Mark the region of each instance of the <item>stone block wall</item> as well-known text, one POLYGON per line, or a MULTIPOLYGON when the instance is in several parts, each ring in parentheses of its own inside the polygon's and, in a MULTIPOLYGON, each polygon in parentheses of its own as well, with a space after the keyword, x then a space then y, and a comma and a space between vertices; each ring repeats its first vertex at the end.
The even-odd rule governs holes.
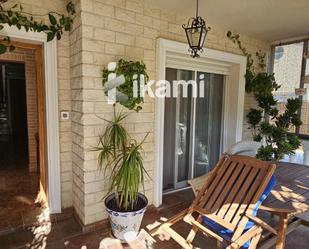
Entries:
MULTIPOLYGON (((146 65, 151 79, 156 79, 156 39, 160 37, 176 41, 187 42, 181 25, 187 21, 187 17, 179 16, 146 4, 144 0, 78 0, 77 4, 79 9, 77 16, 78 22, 71 36, 71 48, 74 52, 71 63, 72 109, 72 129, 73 139, 72 143, 73 179, 73 204, 84 224, 89 224, 107 217, 102 199, 105 195, 108 181, 97 169, 97 153, 90 150, 98 144, 98 137, 102 132, 105 126, 104 122, 101 118, 111 118, 112 110, 111 106, 107 104, 102 88, 101 71, 108 63, 122 58, 134 60, 143 60, 146 65)), ((141 140, 149 130, 150 133, 145 144, 145 163, 151 177, 153 176, 154 158, 154 140, 153 136, 154 124, 154 100, 146 97, 143 109, 140 113, 131 114, 126 121, 126 126, 135 139, 141 140)), ((222 29, 211 23, 212 30, 207 37, 206 47, 240 54, 239 49, 226 38, 226 30, 222 29)), ((254 52, 260 49, 266 52, 269 48, 269 44, 245 36, 241 36, 248 50, 254 52)), ((151 205, 153 197, 153 182, 149 180, 146 184, 146 193, 151 205)), ((246 95, 246 103, 251 103, 250 97, 246 95)))
MULTIPOLYGON (((58 61, 58 88, 59 110, 66 110, 71 112, 71 118, 67 121, 60 121, 61 189, 62 208, 73 206, 84 225, 98 221, 107 217, 102 199, 105 195, 108 181, 97 169, 97 153, 90 150, 98 143, 98 136, 104 130, 105 124, 101 118, 110 118, 112 114, 112 107, 108 105, 102 89, 101 74, 102 69, 111 61, 116 61, 121 58, 135 60, 143 60, 147 67, 150 79, 156 79, 156 38, 163 38, 183 42, 187 42, 181 25, 187 21, 187 17, 168 12, 147 4, 145 0, 74 0, 77 12, 74 21, 74 27, 70 34, 66 33, 57 45, 58 61)), ((154 100, 146 97, 142 112, 129 115, 125 125, 135 139, 140 140, 149 132, 144 148, 145 152, 145 165, 149 173, 153 177, 154 158, 154 100)), ((67 1, 61 0, 21 0, 25 11, 35 14, 44 14, 50 11, 65 13, 65 6, 67 1)), ((206 47, 240 54, 239 49, 226 38, 226 30, 210 23, 212 30, 207 36, 206 47)), ((250 52, 254 53, 258 50, 268 51, 270 44, 242 35, 243 42, 250 52)), ((153 182, 149 179, 146 183, 146 193, 151 205, 153 197, 153 182)), ((245 115, 249 106, 255 104, 252 96, 246 95, 245 102, 245 115)), ((248 126, 244 125, 244 137, 251 135, 246 131, 248 126)))

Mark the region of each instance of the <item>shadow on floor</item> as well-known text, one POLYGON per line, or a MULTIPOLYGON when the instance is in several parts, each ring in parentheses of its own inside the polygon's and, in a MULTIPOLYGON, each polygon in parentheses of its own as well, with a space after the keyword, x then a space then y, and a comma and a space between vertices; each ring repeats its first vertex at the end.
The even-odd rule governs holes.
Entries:
MULTIPOLYGON (((50 233, 45 236, 44 243, 33 243, 33 236, 29 229, 18 233, 13 233, 6 236, 0 236, 0 244, 4 249, 31 248, 70 249, 98 249, 100 241, 104 238, 111 236, 109 226, 101 227, 87 233, 83 233, 81 228, 73 216, 73 211, 70 209, 66 209, 64 213, 54 220, 50 228, 50 233)), ((148 209, 145 215, 142 226, 144 227, 163 217, 167 218, 189 206, 194 197, 192 190, 187 190, 163 196, 164 205, 158 209, 151 207, 148 209)), ((308 247, 309 241, 309 229, 301 226, 287 236, 286 249, 303 249, 308 247)), ((201 248, 214 249, 216 248, 216 244, 215 240, 198 235, 194 243, 201 248)), ((158 241, 153 248, 162 249, 177 249, 181 247, 173 241, 158 241)), ((174 228, 181 234, 186 234, 189 230, 189 226, 185 223, 181 223, 174 228)))

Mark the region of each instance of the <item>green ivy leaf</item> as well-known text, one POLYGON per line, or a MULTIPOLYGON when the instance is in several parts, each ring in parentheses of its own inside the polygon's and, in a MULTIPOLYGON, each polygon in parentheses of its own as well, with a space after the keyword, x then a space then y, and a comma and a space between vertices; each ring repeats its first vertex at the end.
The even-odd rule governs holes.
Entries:
POLYGON ((15 25, 18 23, 18 19, 15 17, 13 17, 12 20, 12 24, 15 25))
POLYGON ((48 15, 50 22, 52 25, 56 25, 57 24, 57 20, 56 20, 55 16, 50 13, 48 15))
POLYGON ((50 41, 54 39, 55 35, 56 34, 52 32, 48 32, 47 35, 47 41, 50 41))
POLYGON ((7 48, 4 44, 0 44, 0 54, 4 54, 7 50, 7 48))
MULTIPOLYGON (((8 1, 6 0, 0 0, 0 31, 5 27, 1 24, 6 24, 10 26, 14 26, 20 29, 24 28, 26 31, 43 32, 47 33, 47 40, 50 41, 54 39, 56 35, 58 40, 60 40, 64 31, 69 31, 73 22, 71 15, 74 15, 75 11, 75 5, 70 1, 67 5, 67 9, 68 15, 59 14, 57 13, 51 12, 45 15, 49 17, 49 23, 45 25, 43 21, 36 21, 33 15, 23 12, 23 8, 21 4, 16 4, 6 10, 2 4, 8 1), (59 15, 59 23, 57 19, 59 15)), ((8 50, 10 51, 14 50, 14 46, 11 45, 9 37, 1 39, 1 41, 7 45, 2 44, 0 49, 0 53, 4 53, 8 50)))

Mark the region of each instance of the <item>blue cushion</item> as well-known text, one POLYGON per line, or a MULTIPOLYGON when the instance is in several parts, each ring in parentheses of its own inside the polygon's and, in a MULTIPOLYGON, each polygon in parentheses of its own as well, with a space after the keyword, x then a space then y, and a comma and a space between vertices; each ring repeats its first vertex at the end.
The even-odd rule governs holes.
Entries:
MULTIPOLYGON (((233 233, 234 232, 230 230, 223 227, 205 216, 203 216, 203 221, 204 225, 221 236, 223 238, 228 241, 232 241, 231 240, 233 233)), ((256 216, 258 210, 263 201, 265 200, 270 193, 272 189, 275 185, 276 183, 276 179, 274 175, 273 175, 270 180, 268 184, 261 197, 257 203, 253 211, 252 216, 256 216)), ((254 224, 254 222, 250 221, 246 224, 244 232, 245 232, 251 228, 254 224)), ((250 246, 250 241, 249 241, 244 244, 242 248, 246 249, 250 246)))

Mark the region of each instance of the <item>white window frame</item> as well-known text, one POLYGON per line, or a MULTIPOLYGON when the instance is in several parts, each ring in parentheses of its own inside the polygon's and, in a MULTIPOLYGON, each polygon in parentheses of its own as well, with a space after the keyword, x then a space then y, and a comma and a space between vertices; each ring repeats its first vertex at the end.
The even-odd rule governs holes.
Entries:
MULTIPOLYGON (((205 48, 200 58, 191 58, 188 52, 189 48, 187 44, 159 38, 157 41, 156 53, 157 80, 165 80, 165 67, 174 65, 177 68, 192 70, 199 70, 205 72, 226 74, 225 81, 225 91, 223 113, 223 127, 222 150, 226 151, 235 143, 242 140, 243 117, 244 109, 245 81, 245 77, 247 57, 241 55, 205 48)), ((154 133, 155 145, 154 188, 154 205, 157 207, 162 204, 163 168, 164 125, 164 116, 165 102, 164 98, 156 98, 155 103, 155 129, 154 133)))

